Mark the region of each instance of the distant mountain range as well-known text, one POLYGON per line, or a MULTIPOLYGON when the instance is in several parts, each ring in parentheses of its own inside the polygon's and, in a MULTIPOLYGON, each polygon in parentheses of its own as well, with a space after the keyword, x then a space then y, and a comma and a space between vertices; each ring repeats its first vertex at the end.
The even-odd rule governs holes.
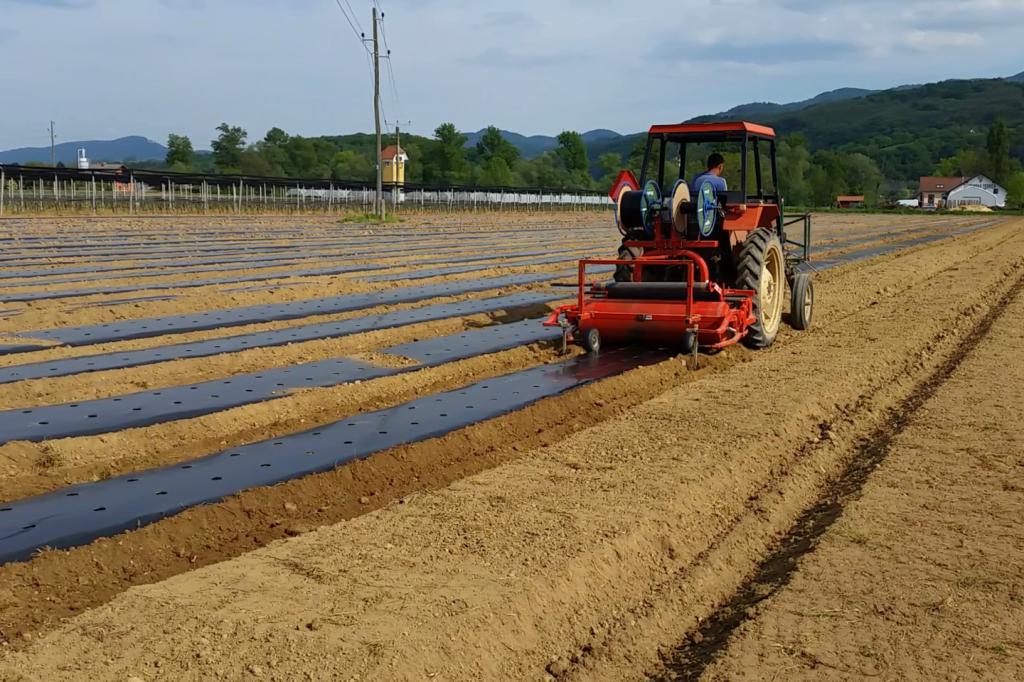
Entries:
MULTIPOLYGON (((91 162, 118 162, 164 160, 167 150, 163 145, 141 136, 129 136, 111 140, 95 140, 66 142, 55 145, 56 161, 72 168, 77 164, 77 150, 84 147, 91 162)), ((0 152, 0 163, 15 164, 19 163, 40 162, 49 164, 52 150, 48 147, 43 147, 14 149, 0 152)))
MULTIPOLYGON (((722 112, 693 118, 691 122, 737 119, 752 119, 775 126, 783 133, 804 132, 815 146, 841 145, 860 138, 853 135, 872 135, 892 123, 885 117, 900 107, 906 110, 899 113, 901 126, 912 126, 917 121, 931 120, 933 112, 940 111, 949 118, 936 120, 932 128, 951 125, 983 124, 995 115, 1016 119, 1019 109, 1009 97, 959 103, 960 92, 946 93, 942 88, 947 84, 996 83, 1003 82, 1024 84, 1024 72, 1003 79, 959 81, 925 85, 906 85, 886 90, 843 88, 822 93, 808 99, 787 103, 757 102, 742 104, 722 112), (860 118, 851 121, 846 113, 856 110, 860 118), (974 117, 966 121, 964 113, 968 108, 974 117), (843 129, 838 129, 840 120, 849 122, 843 129)), ((69 167, 76 163, 78 148, 85 148, 89 159, 94 162, 138 162, 162 160, 167 154, 164 145, 140 136, 130 136, 112 140, 98 140, 65 142, 56 146, 56 159, 69 167)), ((643 132, 624 135, 608 129, 595 129, 582 134, 592 163, 602 154, 611 152, 626 156, 643 132)), ((557 147, 556 136, 537 135, 527 136, 511 131, 502 131, 503 136, 517 148, 524 157, 532 158, 557 147)), ((50 162, 50 147, 39 147, 0 151, 0 163, 50 162)), ((467 147, 475 146, 481 138, 484 130, 467 134, 467 147)), ((953 90, 982 87, 949 85, 953 90)))
MULTIPOLYGON (((532 136, 525 136, 514 132, 501 130, 503 137, 517 148, 524 157, 529 158, 535 157, 558 146, 557 138, 553 136, 536 135, 532 136)), ((599 129, 586 132, 582 134, 584 142, 588 147, 593 144, 611 139, 617 139, 624 136, 614 131, 605 129, 599 129)), ((482 130, 467 134, 466 148, 476 146, 486 131, 482 130)))

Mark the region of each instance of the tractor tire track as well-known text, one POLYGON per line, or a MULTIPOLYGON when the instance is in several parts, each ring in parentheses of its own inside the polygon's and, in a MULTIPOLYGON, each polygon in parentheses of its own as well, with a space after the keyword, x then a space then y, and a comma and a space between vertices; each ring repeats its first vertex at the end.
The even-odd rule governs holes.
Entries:
POLYGON ((847 504, 856 499, 867 480, 888 455, 895 440, 913 422, 921 407, 928 402, 986 337, 1010 304, 1024 293, 1024 274, 992 304, 987 312, 970 330, 947 358, 916 386, 911 393, 890 409, 884 420, 874 428, 836 479, 830 482, 817 502, 800 514, 772 552, 762 560, 751 577, 709 618, 678 647, 665 662, 666 673, 653 679, 666 682, 670 680, 697 680, 728 645, 733 633, 753 616, 755 606, 773 596, 788 583, 799 567, 799 558, 815 550, 819 538, 840 519, 847 504))

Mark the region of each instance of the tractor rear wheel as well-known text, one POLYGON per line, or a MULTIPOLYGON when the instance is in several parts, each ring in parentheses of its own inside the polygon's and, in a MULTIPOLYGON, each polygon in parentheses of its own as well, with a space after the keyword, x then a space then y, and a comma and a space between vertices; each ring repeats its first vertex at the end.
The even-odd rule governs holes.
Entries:
POLYGON ((785 261, 781 243, 775 232, 768 228, 759 228, 748 235, 741 248, 737 263, 736 288, 755 290, 752 309, 757 320, 750 326, 743 340, 745 345, 752 348, 766 348, 774 342, 780 326, 785 298, 785 261))
MULTIPOLYGON (((617 259, 622 260, 635 260, 643 254, 643 249, 638 247, 628 247, 624 245, 618 249, 617 259)), ((632 266, 620 265, 617 266, 613 277, 616 282, 629 282, 633 280, 633 270, 632 266)))

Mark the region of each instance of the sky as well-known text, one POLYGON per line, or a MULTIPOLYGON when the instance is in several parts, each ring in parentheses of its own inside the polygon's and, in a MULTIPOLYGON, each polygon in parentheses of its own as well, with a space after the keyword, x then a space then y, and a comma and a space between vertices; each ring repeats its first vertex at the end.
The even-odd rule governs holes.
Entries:
MULTIPOLYGON (((1024 71, 1024 0, 647 0, 643 3, 602 0, 377 0, 384 13, 383 27, 391 53, 391 70, 383 65, 382 100, 388 125, 427 135, 444 120, 468 132, 491 124, 525 134, 555 134, 564 129, 608 128, 627 133, 752 101, 794 102, 837 87, 881 88, 953 78, 1000 77, 1024 71)), ((244 127, 252 142, 273 125, 302 136, 373 131, 370 59, 357 32, 370 32, 372 0, 0 0, 0 148, 49 145, 48 123, 56 120, 58 142, 139 134, 164 143, 169 132, 189 135, 197 148, 207 148, 221 121, 244 127), (354 11, 357 27, 350 26, 338 3, 354 11)))

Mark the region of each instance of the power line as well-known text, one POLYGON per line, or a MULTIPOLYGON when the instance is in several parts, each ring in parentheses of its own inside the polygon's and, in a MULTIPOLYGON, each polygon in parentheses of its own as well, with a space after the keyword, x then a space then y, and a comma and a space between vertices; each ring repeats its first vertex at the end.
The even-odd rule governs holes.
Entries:
POLYGON ((394 95, 396 108, 400 117, 402 113, 402 107, 400 97, 398 93, 397 86, 392 66, 392 61, 389 54, 387 60, 388 75, 393 95, 394 95))
POLYGON ((347 7, 355 23, 358 28, 361 35, 365 38, 365 33, 362 28, 361 23, 358 19, 357 13, 353 9, 349 1, 350 0, 344 0, 347 7))
MULTIPOLYGON (((370 52, 366 46, 364 35, 361 31, 357 29, 354 20, 354 12, 351 18, 343 5, 341 0, 335 0, 336 3, 339 9, 342 13, 364 50, 368 53, 370 52)), ((349 2, 346 0, 346 4, 349 2)))
POLYGON ((390 47, 387 38, 383 11, 380 6, 376 0, 372 3, 377 7, 380 12, 380 20, 381 36, 387 53, 390 54, 390 47))
POLYGON ((373 4, 380 10, 381 14, 380 22, 381 26, 381 35, 386 49, 388 73, 391 89, 395 99, 395 105, 400 117, 403 109, 398 91, 392 64, 391 51, 387 37, 383 11, 377 0, 373 0, 373 4))

